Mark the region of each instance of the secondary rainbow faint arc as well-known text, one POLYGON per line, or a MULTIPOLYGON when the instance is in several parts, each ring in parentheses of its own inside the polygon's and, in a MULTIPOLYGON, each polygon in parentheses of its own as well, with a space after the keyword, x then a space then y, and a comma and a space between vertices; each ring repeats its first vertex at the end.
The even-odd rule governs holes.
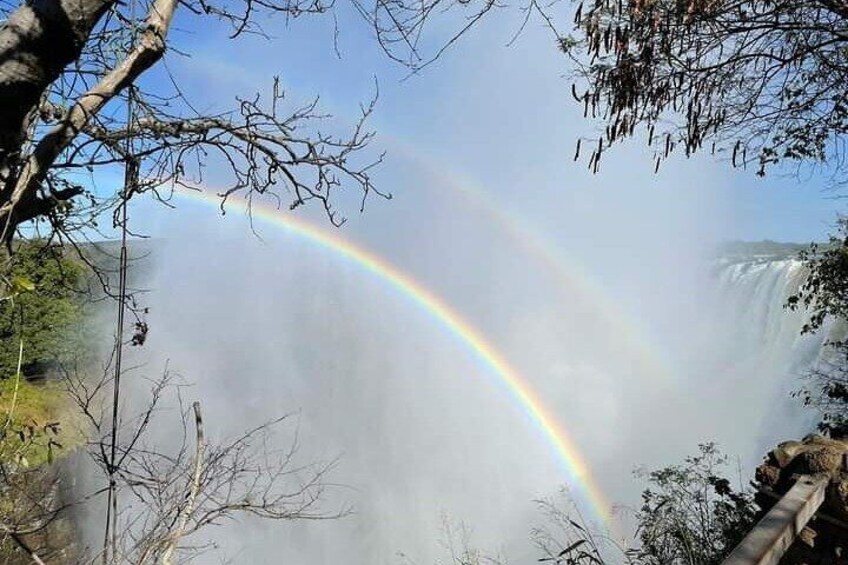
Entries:
MULTIPOLYGON (((586 268, 572 258, 566 261, 558 250, 537 232, 529 227, 517 214, 504 212, 504 208, 492 204, 492 195, 474 179, 462 176, 456 171, 445 172, 445 164, 425 155, 416 145, 399 136, 390 133, 391 129, 379 126, 375 127, 380 133, 378 138, 389 142, 391 150, 397 150, 413 160, 429 174, 440 181, 440 185, 458 189, 483 210, 508 234, 551 270, 559 279, 574 285, 600 308, 606 319, 614 323, 622 332, 622 336, 632 351, 636 352, 644 364, 660 377, 662 384, 677 384, 674 371, 661 349, 647 339, 636 321, 610 299, 592 279, 586 268)), ((212 74, 218 79, 222 76, 242 81, 244 86, 253 90, 259 77, 248 77, 243 68, 218 67, 224 63, 214 58, 203 62, 216 68, 212 74)))
MULTIPOLYGON (((540 400, 522 375, 467 321, 440 298, 409 276, 373 253, 349 241, 271 206, 253 203, 250 208, 252 216, 269 222, 348 259, 382 279, 407 296, 439 320, 474 351, 499 377, 529 414, 534 423, 539 426, 573 480, 579 485, 597 517, 607 524, 611 516, 611 507, 597 484, 579 451, 564 429, 540 400)), ((219 196, 203 191, 179 190, 175 193, 192 200, 217 206, 221 203, 219 196)), ((246 201, 230 197, 227 202, 239 202, 244 205, 246 201)))
POLYGON ((433 179, 441 189, 447 188, 461 192, 480 210, 489 216, 496 225, 522 246, 534 257, 554 273, 556 277, 568 284, 574 285, 582 294, 592 299, 599 311, 622 332, 620 336, 631 351, 637 354, 644 366, 660 377, 661 384, 677 384, 671 366, 660 350, 645 337, 638 324, 628 313, 618 306, 601 290, 601 286, 592 278, 585 267, 573 258, 566 261, 557 250, 534 230, 517 213, 508 213, 506 207, 494 205, 491 194, 476 180, 463 175, 454 169, 447 173, 443 164, 437 164, 416 147, 403 139, 383 132, 380 136, 389 140, 392 148, 411 160, 433 179))

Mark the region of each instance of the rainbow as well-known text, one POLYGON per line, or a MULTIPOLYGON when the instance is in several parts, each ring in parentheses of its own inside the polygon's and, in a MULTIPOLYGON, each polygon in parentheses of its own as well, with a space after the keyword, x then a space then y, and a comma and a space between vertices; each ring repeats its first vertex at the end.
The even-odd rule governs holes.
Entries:
MULTIPOLYGON (((494 204, 490 193, 476 180, 462 175, 456 170, 446 171, 444 163, 426 155, 415 145, 402 137, 391 133, 391 127, 377 123, 374 129, 379 132, 378 141, 387 141, 392 152, 396 151, 413 161, 437 180, 440 189, 460 192, 480 210, 486 214, 506 233, 553 273, 558 279, 575 288, 599 308, 599 313, 616 326, 620 333, 618 337, 637 358, 650 374, 655 375, 661 385, 675 385, 679 383, 671 364, 664 354, 662 349, 645 337, 646 333, 636 320, 614 302, 602 291, 602 287, 574 257, 562 257, 562 250, 555 247, 516 214, 507 212, 506 208, 494 204)), ((232 80, 236 80, 252 91, 263 77, 251 76, 242 68, 232 68, 215 58, 201 61, 216 79, 225 76, 232 80)), ((574 296, 568 296, 567 300, 572 301, 574 296)), ((343 114, 333 112, 337 117, 343 114)))
MULTIPOLYGON (((252 203, 250 207, 251 217, 263 220, 355 263, 365 271, 378 277, 436 318, 458 339, 465 343, 503 382, 550 444, 564 468, 572 485, 576 485, 590 506, 593 514, 608 526, 611 516, 611 507, 593 477, 587 464, 565 430, 539 398, 518 370, 484 338, 482 334, 439 297, 379 256, 337 235, 269 205, 252 203)), ((213 193, 199 190, 177 189, 174 194, 196 202, 220 206, 220 197, 213 193)), ((244 200, 231 197, 226 202, 248 205, 244 200)))
POLYGON ((674 385, 678 383, 670 362, 656 345, 646 338, 646 333, 636 320, 611 300, 602 290, 602 285, 597 282, 585 267, 573 257, 562 258, 562 249, 556 248, 541 236, 516 213, 507 213, 508 207, 494 205, 491 195, 479 182, 462 174, 456 170, 446 171, 443 164, 437 164, 414 146, 400 138, 387 134, 381 129, 381 138, 389 139, 392 149, 409 159, 435 180, 439 189, 452 191, 451 197, 457 192, 461 193, 473 206, 487 216, 514 241, 568 287, 562 287, 567 293, 566 300, 573 301, 573 289, 588 298, 604 318, 612 323, 619 332, 618 338, 639 361, 649 374, 655 376, 659 385, 674 385))

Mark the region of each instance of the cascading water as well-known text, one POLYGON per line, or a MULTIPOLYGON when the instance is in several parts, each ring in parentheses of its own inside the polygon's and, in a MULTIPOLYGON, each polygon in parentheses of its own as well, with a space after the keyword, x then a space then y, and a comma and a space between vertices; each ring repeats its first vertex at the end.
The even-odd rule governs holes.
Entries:
POLYGON ((716 311, 720 312, 718 336, 714 346, 720 360, 713 368, 721 387, 738 400, 743 408, 759 416, 759 421, 751 420, 752 429, 746 431, 755 437, 755 458, 778 441, 792 438, 810 431, 815 415, 803 408, 798 400, 791 397, 791 393, 805 385, 803 379, 809 369, 828 355, 827 342, 845 339, 845 326, 828 319, 819 331, 802 335, 801 330, 809 315, 804 309, 790 310, 785 307, 788 298, 797 292, 808 274, 807 266, 787 252, 780 254, 729 255, 720 259, 714 273, 718 286, 716 311))
POLYGON ((818 357, 829 328, 812 336, 801 336, 800 331, 806 317, 803 310, 788 311, 784 306, 788 297, 797 292, 808 274, 808 269, 800 261, 792 259, 754 260, 728 263, 717 273, 721 294, 727 298, 727 307, 743 316, 732 333, 735 351, 761 355, 789 371, 793 371, 806 366, 818 357))

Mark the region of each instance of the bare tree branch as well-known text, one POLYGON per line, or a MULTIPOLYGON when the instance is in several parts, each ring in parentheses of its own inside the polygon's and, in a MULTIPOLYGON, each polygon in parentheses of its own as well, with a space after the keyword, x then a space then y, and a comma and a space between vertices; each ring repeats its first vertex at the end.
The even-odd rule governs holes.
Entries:
MULTIPOLYGON (((37 191, 49 168, 58 156, 91 119, 113 98, 162 57, 165 50, 167 35, 178 0, 155 0, 148 15, 144 29, 138 39, 136 46, 118 66, 105 76, 97 85, 82 96, 66 114, 61 122, 42 138, 29 158, 25 161, 7 202, 0 207, 0 222, 6 223, 0 239, 8 240, 14 232, 9 228, 44 213, 37 203, 37 191), (19 205, 21 209, 15 210, 19 205)), ((68 196, 76 195, 71 191, 68 196)))
POLYGON ((205 447, 202 419, 199 402, 194 402, 192 406, 194 411, 196 434, 196 448, 194 458, 194 469, 190 483, 187 487, 188 491, 184 508, 180 511, 177 525, 168 539, 162 558, 162 564, 171 565, 174 552, 181 538, 185 535, 188 522, 195 507, 195 503, 201 490, 201 479, 204 447, 205 447))
MULTIPOLYGON (((134 564, 182 562, 210 548, 186 541, 208 529, 233 520, 241 514, 269 520, 331 519, 344 516, 348 510, 328 511, 322 508, 327 476, 335 463, 299 464, 299 446, 296 434, 288 439, 274 432, 290 423, 289 415, 259 424, 221 443, 210 443, 206 441, 199 403, 193 403, 190 410, 183 410, 180 389, 168 372, 152 383, 148 403, 132 415, 124 415, 119 433, 118 458, 114 471, 121 499, 125 501, 119 514, 115 555, 108 555, 109 562, 134 564), (175 400, 180 408, 176 434, 170 434, 173 444, 165 446, 152 441, 149 434, 162 424, 163 404, 175 400), (190 419, 194 422, 194 448, 189 447, 190 419)), ((106 481, 111 465, 109 451, 110 431, 103 405, 109 395, 110 374, 107 366, 98 382, 71 375, 69 391, 73 394, 95 433, 86 451, 106 481)), ((93 495, 81 494, 68 504, 88 504, 93 495)))

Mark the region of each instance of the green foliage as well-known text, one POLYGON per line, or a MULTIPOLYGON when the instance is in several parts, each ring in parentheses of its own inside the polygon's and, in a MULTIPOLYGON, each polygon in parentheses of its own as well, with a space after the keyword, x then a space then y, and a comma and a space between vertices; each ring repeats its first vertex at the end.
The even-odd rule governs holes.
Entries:
POLYGON ((22 371, 25 375, 36 374, 54 365, 71 361, 84 351, 88 332, 85 322, 85 297, 81 290, 85 272, 83 265, 64 256, 62 250, 39 241, 30 241, 18 245, 11 259, 11 264, 6 273, 7 295, 0 303, 0 379, 14 377, 16 370, 21 339, 24 344, 22 371))
POLYGON ((630 557, 636 562, 647 565, 708 565, 721 563, 755 523, 758 510, 751 493, 744 489, 734 490, 729 480, 720 475, 726 469, 728 460, 713 443, 699 445, 699 454, 686 458, 683 464, 673 465, 656 471, 636 473, 648 480, 649 486, 642 494, 643 504, 637 516, 640 547, 630 552, 630 557))
MULTIPOLYGON (((21 378, 0 380, 0 522, 6 526, 13 525, 29 546, 48 562, 69 563, 75 551, 75 533, 72 520, 59 510, 61 502, 57 497, 61 477, 53 463, 83 443, 82 426, 77 425, 78 417, 64 387, 57 383, 32 384, 21 378)), ((31 558, 8 535, 8 531, 0 535, 0 562, 12 564, 32 563, 31 558)))
MULTIPOLYGON (((698 445, 698 453, 685 459, 683 463, 652 471, 637 471, 636 475, 647 481, 647 487, 642 495, 642 506, 636 513, 636 547, 631 546, 603 525, 590 522, 583 517, 568 491, 564 489, 557 496, 536 501, 543 520, 531 529, 531 538, 540 555, 535 562, 553 565, 719 565, 750 530, 761 515, 751 490, 743 487, 735 489, 725 475, 728 469, 728 458, 712 443, 698 445)), ((447 562, 459 565, 497 564, 506 562, 489 557, 470 545, 467 530, 445 527, 445 541, 451 557, 447 562)))
POLYGON ((789 297, 785 306, 793 310, 804 307, 810 310, 810 320, 803 326, 802 333, 809 333, 818 330, 827 318, 848 319, 848 217, 838 219, 838 232, 830 237, 829 245, 823 246, 812 244, 809 249, 800 253, 800 258, 807 263, 809 274, 797 293, 789 297))
POLYGON ((805 405, 819 411, 820 419, 817 428, 823 433, 835 438, 848 438, 848 342, 840 341, 829 344, 830 354, 821 361, 806 375, 807 385, 792 395, 801 399, 805 405))
POLYGON ((565 495, 565 502, 549 500, 540 501, 540 507, 546 519, 546 524, 533 530, 533 539, 543 555, 538 561, 559 565, 604 565, 608 563, 623 563, 631 565, 711 565, 721 563, 753 525, 758 517, 758 510, 751 492, 746 489, 735 490, 725 476, 728 460, 713 443, 699 445, 699 454, 685 458, 683 463, 652 471, 637 471, 637 475, 648 482, 642 497, 642 506, 635 515, 637 527, 637 546, 631 549, 623 547, 609 534, 586 522, 574 506, 568 507, 569 496, 565 495))
POLYGON ((81 432, 75 424, 77 419, 65 389, 57 383, 33 384, 23 379, 6 379, 0 382, 0 464, 8 474, 16 469, 27 469, 53 462, 82 441, 81 432))
MULTIPOLYGON (((809 319, 802 328, 802 333, 812 333, 821 329, 827 319, 844 322, 848 319, 848 218, 839 218, 837 233, 831 236, 829 244, 822 246, 814 244, 800 254, 800 258, 806 262, 809 273, 798 291, 787 299, 786 307, 795 310, 805 307, 809 312, 809 319)), ((818 410, 820 414, 818 430, 832 437, 848 437, 848 341, 836 340, 826 343, 829 350, 807 374, 807 384, 792 395, 803 400, 804 405, 818 410)))

